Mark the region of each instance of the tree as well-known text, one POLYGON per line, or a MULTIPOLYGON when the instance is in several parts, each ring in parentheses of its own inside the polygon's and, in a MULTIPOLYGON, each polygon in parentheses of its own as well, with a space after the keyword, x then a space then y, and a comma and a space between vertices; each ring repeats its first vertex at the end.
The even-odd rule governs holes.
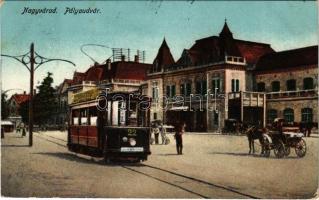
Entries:
POLYGON ((5 119, 8 118, 9 114, 9 104, 7 99, 7 95, 4 93, 2 93, 1 96, 1 119, 5 119))
POLYGON ((19 110, 19 113, 21 117, 23 122, 26 124, 29 122, 29 100, 26 100, 28 101, 23 101, 25 102, 21 103, 19 110))
POLYGON ((53 81, 52 74, 53 73, 48 72, 46 77, 45 77, 41 83, 37 88, 39 92, 34 96, 34 122, 40 125, 46 124, 50 118, 54 113, 56 108, 56 104, 55 95, 54 97, 55 90, 52 86, 53 81))

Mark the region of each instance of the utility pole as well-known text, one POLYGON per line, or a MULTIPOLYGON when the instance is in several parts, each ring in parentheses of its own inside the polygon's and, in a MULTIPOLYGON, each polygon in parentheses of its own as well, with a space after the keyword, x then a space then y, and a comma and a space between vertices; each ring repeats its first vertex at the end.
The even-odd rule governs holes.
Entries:
POLYGON ((35 60, 34 55, 34 45, 32 42, 30 49, 30 84, 30 92, 29 109, 29 124, 28 129, 29 127, 29 145, 30 147, 33 146, 33 95, 34 77, 34 64, 35 60))
POLYGON ((72 64, 73 66, 77 66, 72 62, 67 60, 61 59, 49 59, 39 55, 34 49, 34 43, 31 43, 30 50, 28 53, 18 56, 14 56, 2 54, 0 55, 4 57, 9 57, 14 59, 20 62, 21 63, 29 70, 30 74, 30 90, 29 111, 29 146, 31 147, 33 144, 33 97, 34 77, 34 72, 43 64, 52 61, 63 61, 72 64))

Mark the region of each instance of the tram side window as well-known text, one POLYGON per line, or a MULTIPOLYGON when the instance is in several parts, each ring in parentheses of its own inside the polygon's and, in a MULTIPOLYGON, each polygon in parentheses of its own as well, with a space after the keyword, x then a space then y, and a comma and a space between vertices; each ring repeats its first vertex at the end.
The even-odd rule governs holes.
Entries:
POLYGON ((72 125, 79 125, 79 117, 80 113, 79 110, 73 110, 72 113, 72 125))
POLYGON ((90 107, 89 110, 89 120, 90 118, 89 124, 93 126, 96 126, 97 124, 97 108, 95 107, 90 107))
POLYGON ((81 109, 80 112, 80 124, 78 125, 88 125, 88 110, 86 109, 81 109))

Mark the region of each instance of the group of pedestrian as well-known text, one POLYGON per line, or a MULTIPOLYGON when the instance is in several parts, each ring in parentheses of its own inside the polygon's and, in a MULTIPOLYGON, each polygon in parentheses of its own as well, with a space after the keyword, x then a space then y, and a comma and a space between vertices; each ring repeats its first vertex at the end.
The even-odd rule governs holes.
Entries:
POLYGON ((162 144, 167 144, 166 129, 164 127, 163 123, 157 122, 155 122, 152 128, 152 132, 154 133, 155 140, 155 144, 159 144, 159 134, 161 134, 161 138, 162 144))
POLYGON ((21 131, 21 137, 27 136, 26 135, 26 128, 24 124, 25 123, 21 123, 17 126, 16 131, 16 133, 20 133, 21 131))

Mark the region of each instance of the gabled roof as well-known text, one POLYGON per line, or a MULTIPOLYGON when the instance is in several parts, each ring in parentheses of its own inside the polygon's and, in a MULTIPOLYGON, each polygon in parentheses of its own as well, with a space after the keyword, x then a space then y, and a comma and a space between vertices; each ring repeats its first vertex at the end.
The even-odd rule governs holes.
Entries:
POLYGON ((212 36, 196 40, 194 45, 189 49, 184 49, 182 55, 175 64, 178 65, 197 65, 211 63, 216 62, 225 61, 225 56, 230 56, 241 57, 245 58, 248 65, 252 65, 256 64, 259 58, 264 54, 274 52, 274 51, 269 44, 247 41, 235 39, 234 40, 233 35, 228 26, 226 21, 219 36, 212 36))
POLYGON ((269 53, 261 57, 258 62, 256 66, 256 71, 263 71, 270 70, 285 69, 303 66, 316 65, 318 65, 318 46, 311 46, 307 47, 295 49, 285 51, 269 53))
POLYGON ((98 81, 103 80, 104 75, 105 71, 106 65, 99 65, 97 64, 93 66, 88 69, 85 74, 86 74, 85 78, 83 79, 86 81, 98 81))
POLYGON ((15 94, 10 98, 12 99, 19 105, 20 105, 24 102, 29 100, 30 99, 30 95, 26 94, 15 94))
POLYGON ((86 74, 81 72, 74 72, 73 78, 72 81, 72 85, 80 84, 85 78, 86 74))
POLYGON ((242 56, 245 57, 247 63, 250 64, 256 64, 258 60, 261 56, 265 54, 274 52, 275 51, 271 48, 270 44, 260 43, 248 41, 240 40, 235 39, 235 42, 242 56))
POLYGON ((154 64, 156 64, 156 61, 159 67, 165 67, 173 65, 175 62, 173 57, 170 51, 170 49, 167 44, 165 38, 164 39, 158 51, 157 55, 154 60, 153 63, 154 64))
POLYGON ((141 80, 145 80, 147 71, 151 68, 152 65, 143 63, 136 62, 118 61, 120 62, 115 62, 111 63, 111 70, 106 72, 105 75, 104 79, 108 78, 118 79, 122 79, 141 80))

